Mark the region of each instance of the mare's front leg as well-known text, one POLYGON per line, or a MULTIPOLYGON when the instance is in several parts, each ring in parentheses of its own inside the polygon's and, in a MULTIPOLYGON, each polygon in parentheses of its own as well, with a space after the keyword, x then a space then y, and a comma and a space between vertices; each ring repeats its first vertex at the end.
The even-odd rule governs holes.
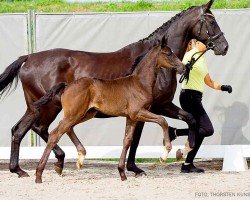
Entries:
POLYGON ((134 132, 133 137, 132 143, 129 150, 129 154, 126 167, 128 171, 131 171, 135 173, 135 177, 140 177, 138 176, 146 175, 146 173, 141 169, 136 166, 135 161, 136 152, 138 147, 142 132, 143 128, 145 123, 143 122, 137 122, 134 132))
POLYGON ((131 119, 127 118, 126 122, 126 126, 124 139, 123 142, 123 147, 120 159, 118 166, 118 170, 122 181, 126 180, 127 178, 125 172, 125 162, 128 149, 131 145, 133 138, 133 136, 137 121, 132 121, 131 119))

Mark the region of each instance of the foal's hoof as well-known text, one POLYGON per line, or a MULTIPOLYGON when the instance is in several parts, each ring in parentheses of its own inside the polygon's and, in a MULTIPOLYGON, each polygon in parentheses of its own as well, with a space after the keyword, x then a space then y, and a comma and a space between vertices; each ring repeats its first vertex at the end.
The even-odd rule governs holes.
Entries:
POLYGON ((42 183, 42 179, 40 178, 36 178, 35 181, 35 183, 42 183))
POLYGON ((79 171, 82 167, 83 168, 85 156, 84 155, 80 155, 77 161, 76 166, 79 171))
POLYGON ((178 161, 182 159, 183 159, 183 152, 182 154, 181 149, 178 149, 176 152, 176 160, 178 161))
POLYGON ((136 173, 135 176, 137 178, 144 176, 147 176, 147 174, 143 171, 144 172, 136 173))
POLYGON ((55 164, 54 167, 54 168, 57 173, 57 174, 61 175, 63 170, 64 169, 60 167, 55 164))
POLYGON ((167 159, 162 159, 164 158, 160 157, 159 160, 161 164, 164 164, 165 163, 167 159))
POLYGON ((83 167, 83 163, 80 163, 79 159, 76 163, 76 166, 78 170, 82 169, 83 167))
POLYGON ((122 176, 121 179, 123 181, 127 180, 127 177, 126 176, 122 176))

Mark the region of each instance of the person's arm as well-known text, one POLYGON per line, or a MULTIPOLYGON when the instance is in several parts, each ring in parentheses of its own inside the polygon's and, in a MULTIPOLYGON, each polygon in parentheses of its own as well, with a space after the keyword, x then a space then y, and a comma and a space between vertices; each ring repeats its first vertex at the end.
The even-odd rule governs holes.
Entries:
POLYGON ((224 91, 228 91, 226 92, 231 93, 232 91, 232 87, 229 85, 221 85, 216 82, 212 80, 209 74, 209 73, 205 76, 204 80, 205 84, 214 89, 224 91))

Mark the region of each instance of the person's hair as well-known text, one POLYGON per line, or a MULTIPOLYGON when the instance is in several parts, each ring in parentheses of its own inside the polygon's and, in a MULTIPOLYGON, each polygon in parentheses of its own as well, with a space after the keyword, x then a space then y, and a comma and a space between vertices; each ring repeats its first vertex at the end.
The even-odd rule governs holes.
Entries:
POLYGON ((188 46, 186 50, 186 52, 187 52, 194 48, 196 44, 197 40, 195 39, 191 39, 188 44, 188 46))

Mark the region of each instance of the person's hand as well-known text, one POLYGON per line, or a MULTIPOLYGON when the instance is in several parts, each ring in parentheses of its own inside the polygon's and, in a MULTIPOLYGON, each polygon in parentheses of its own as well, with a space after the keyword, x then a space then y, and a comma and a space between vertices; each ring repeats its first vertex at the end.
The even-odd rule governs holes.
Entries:
POLYGON ((222 91, 227 91, 228 93, 232 93, 232 87, 229 85, 222 85, 221 88, 222 91))

